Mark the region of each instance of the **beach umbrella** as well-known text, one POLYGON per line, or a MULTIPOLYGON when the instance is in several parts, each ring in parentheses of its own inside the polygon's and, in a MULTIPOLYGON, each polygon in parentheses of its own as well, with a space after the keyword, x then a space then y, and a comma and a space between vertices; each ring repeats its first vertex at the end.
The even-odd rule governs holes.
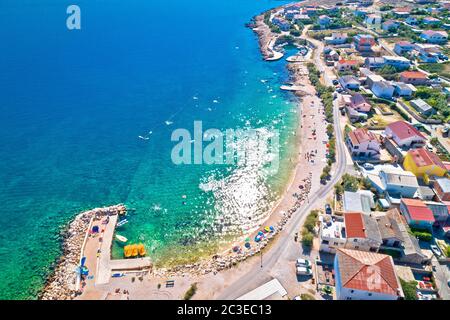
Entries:
POLYGON ((266 226, 264 229, 265 232, 268 233, 271 231, 269 226, 266 226))
POLYGON ((233 249, 234 252, 238 252, 239 250, 239 246, 234 246, 233 249))
POLYGON ((251 244, 248 242, 246 242, 245 245, 246 248, 249 249, 251 248, 251 244))
POLYGON ((250 242, 250 238, 248 237, 246 237, 245 240, 245 242, 250 242))
POLYGON ((276 229, 272 226, 270 226, 270 232, 274 232, 275 230, 276 229))

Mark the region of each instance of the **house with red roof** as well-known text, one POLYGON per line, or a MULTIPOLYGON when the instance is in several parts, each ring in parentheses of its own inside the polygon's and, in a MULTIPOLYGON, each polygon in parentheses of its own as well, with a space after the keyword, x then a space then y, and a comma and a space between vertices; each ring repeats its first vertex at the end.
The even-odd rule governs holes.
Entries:
POLYGON ((423 134, 419 130, 409 123, 404 121, 397 121, 388 125, 385 130, 385 136, 394 140, 397 145, 401 148, 407 149, 414 148, 418 148, 422 147, 426 145, 427 141, 423 134))
POLYGON ((366 128, 358 128, 349 133, 346 139, 346 143, 350 152, 352 157, 359 158, 378 160, 380 159, 380 143, 378 139, 373 132, 370 131, 366 128))
POLYGON ((441 22, 440 20, 436 18, 431 16, 427 16, 422 19, 422 23, 426 25, 431 25, 436 26, 441 24, 441 22))
POLYGON ((355 93, 350 99, 350 107, 359 112, 368 113, 372 110, 372 106, 368 100, 362 95, 358 93, 355 93))
POLYGON ((398 17, 404 18, 409 16, 411 12, 411 8, 409 7, 396 7, 398 8, 394 8, 393 11, 394 15, 398 17))
POLYGON ((336 295, 338 300, 397 300, 404 297, 403 291, 395 270, 392 257, 387 255, 370 252, 366 252, 346 249, 337 249, 334 262, 335 280, 336 295))
POLYGON ((418 149, 412 149, 408 151, 404 158, 403 162, 403 166, 405 170, 410 171, 420 178, 431 177, 431 176, 440 177, 444 177, 448 172, 447 168, 439 157, 434 153, 424 148, 418 149))
POLYGON ((404 83, 416 85, 426 85, 428 82, 428 76, 424 73, 420 71, 405 71, 401 73, 400 72, 400 77, 399 81, 404 83))
POLYGON ((435 220, 432 210, 421 200, 417 199, 413 199, 403 198, 400 203, 400 211, 405 218, 408 223, 410 227, 414 227, 414 228, 431 230, 435 220))
POLYGON ((345 232, 347 240, 344 248, 365 251, 377 252, 382 244, 383 242, 376 220, 371 217, 370 215, 359 212, 347 212, 344 214, 345 232))
POLYGON ((443 44, 447 42, 448 38, 448 34, 444 31, 426 30, 427 31, 423 31, 420 35, 420 37, 428 43, 441 44, 443 44))

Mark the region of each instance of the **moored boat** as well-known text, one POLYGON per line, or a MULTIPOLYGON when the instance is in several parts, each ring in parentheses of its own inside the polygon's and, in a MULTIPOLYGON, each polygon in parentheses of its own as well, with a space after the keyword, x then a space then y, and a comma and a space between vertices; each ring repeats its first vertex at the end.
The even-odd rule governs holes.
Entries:
POLYGON ((122 219, 124 220, 119 221, 116 226, 119 227, 120 227, 126 224, 127 222, 128 224, 128 220, 126 219, 122 219))
POLYGON ((125 243, 129 240, 127 238, 121 235, 118 235, 118 233, 115 237, 119 242, 125 243))

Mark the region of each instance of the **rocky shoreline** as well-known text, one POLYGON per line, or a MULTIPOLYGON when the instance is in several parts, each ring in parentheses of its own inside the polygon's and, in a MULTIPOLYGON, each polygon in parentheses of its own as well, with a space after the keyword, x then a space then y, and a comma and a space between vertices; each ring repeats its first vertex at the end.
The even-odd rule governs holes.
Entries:
POLYGON ((76 287, 77 275, 75 271, 79 265, 81 257, 81 252, 85 237, 92 219, 97 219, 109 215, 123 214, 127 211, 124 205, 120 204, 114 206, 99 208, 83 212, 77 215, 62 233, 62 249, 63 253, 58 261, 52 274, 48 279, 38 298, 41 300, 69 300, 74 299, 77 295, 76 287))

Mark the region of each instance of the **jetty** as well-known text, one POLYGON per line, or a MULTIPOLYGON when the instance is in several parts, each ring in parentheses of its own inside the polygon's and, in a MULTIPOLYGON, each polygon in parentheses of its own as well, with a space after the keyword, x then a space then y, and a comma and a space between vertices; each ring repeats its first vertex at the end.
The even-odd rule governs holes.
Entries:
POLYGON ((305 57, 300 55, 294 55, 296 56, 291 56, 286 59, 286 61, 292 63, 296 63, 305 62, 305 57))
POLYGON ((280 86, 280 89, 286 91, 301 91, 305 89, 305 87, 301 85, 284 85, 280 86))

